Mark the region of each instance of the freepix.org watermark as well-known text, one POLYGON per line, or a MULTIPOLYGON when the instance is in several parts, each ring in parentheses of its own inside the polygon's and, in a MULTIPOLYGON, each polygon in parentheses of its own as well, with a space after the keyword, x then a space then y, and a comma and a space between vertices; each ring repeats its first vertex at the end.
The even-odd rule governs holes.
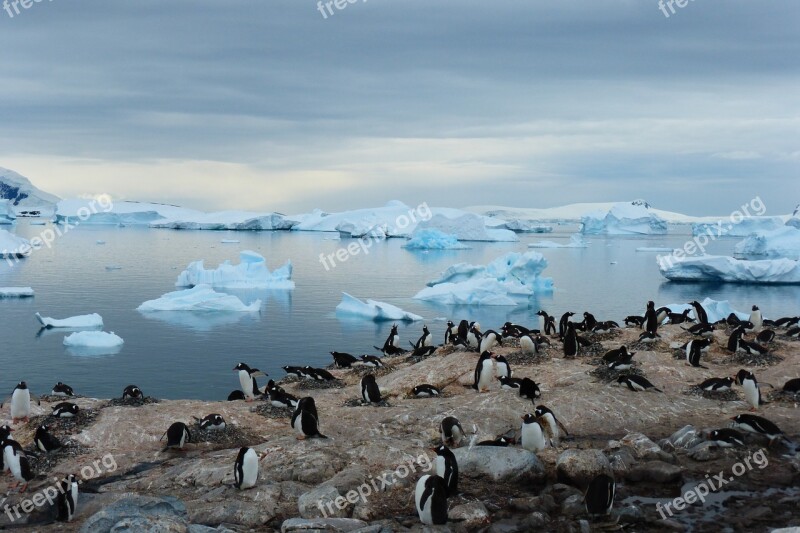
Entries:
MULTIPOLYGON (((44 0, 4 0, 2 6, 10 18, 14 18, 14 16, 22 14, 21 13, 20 7, 25 10, 30 9, 35 3, 40 3, 44 0)), ((51 2, 53 0, 47 0, 51 2)))
POLYGON ((317 3, 317 9, 321 14, 324 20, 335 14, 334 8, 338 11, 344 10, 349 4, 353 4, 359 1, 365 2, 368 0, 328 0, 324 2, 320 0, 317 3))
MULTIPOLYGON (((353 240, 346 246, 341 247, 335 252, 328 254, 320 253, 319 258, 320 263, 324 266, 325 270, 328 271, 337 266, 336 261, 340 263, 346 262, 349 257, 359 255, 362 251, 366 256, 370 249, 375 242, 379 242, 385 240, 387 236, 386 232, 382 230, 371 230, 361 237, 353 240)), ((432 217, 432 213, 426 201, 414 208, 409 209, 407 213, 401 214, 396 218, 393 226, 392 231, 407 229, 413 223, 430 220, 432 217)))
POLYGON ((749 456, 744 458, 744 460, 733 465, 731 469, 733 476, 726 478, 725 473, 721 471, 713 477, 706 473, 706 479, 700 482, 692 489, 687 491, 681 496, 663 505, 659 502, 655 507, 660 514, 662 519, 673 516, 672 506, 677 511, 683 511, 687 505, 691 505, 698 502, 703 504, 707 495, 711 492, 719 490, 734 479, 743 475, 747 472, 753 470, 753 466, 750 459, 760 469, 764 469, 769 463, 764 450, 760 449, 749 456))
POLYGON ((406 462, 399 465, 393 470, 385 472, 377 477, 370 475, 369 479, 355 489, 348 491, 345 496, 339 496, 333 500, 325 502, 321 500, 317 502, 318 507, 322 513, 324 518, 328 518, 329 514, 335 514, 334 507, 342 511, 350 504, 355 504, 360 500, 365 503, 371 494, 385 491, 399 480, 405 478, 412 472, 416 473, 418 467, 424 472, 431 471, 434 462, 424 453, 415 458, 409 457, 406 462))
POLYGON ((668 18, 672 15, 676 14, 676 6, 681 9, 686 7, 690 2, 695 0, 659 0, 658 5, 659 10, 664 14, 665 18, 668 18))

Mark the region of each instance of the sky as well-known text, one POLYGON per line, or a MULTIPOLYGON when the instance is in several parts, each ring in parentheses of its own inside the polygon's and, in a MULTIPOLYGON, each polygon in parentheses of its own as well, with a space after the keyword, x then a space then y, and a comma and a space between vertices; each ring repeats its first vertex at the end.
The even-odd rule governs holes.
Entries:
POLYGON ((547 207, 579 202, 645 199, 655 207, 696 215, 729 213, 758 195, 770 214, 789 214, 800 200, 800 8, 798 0, 690 0, 684 7, 656 0, 460 0, 338 0, 342 9, 312 0, 43 0, 26 9, 10 0, 0 12, 0 164, 30 178, 36 186, 64 198, 105 192, 118 199, 167 202, 205 210, 241 208, 295 213, 320 208, 331 211, 381 205, 392 199, 439 206, 500 205, 519 207, 547 207))

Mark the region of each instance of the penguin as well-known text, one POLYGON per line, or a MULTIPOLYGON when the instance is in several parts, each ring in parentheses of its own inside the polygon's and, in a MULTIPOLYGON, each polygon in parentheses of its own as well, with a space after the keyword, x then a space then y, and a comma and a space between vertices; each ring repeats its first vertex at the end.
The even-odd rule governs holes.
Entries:
POLYGON ((618 323, 614 321, 602 321, 604 322, 599 322, 593 327, 591 331, 598 334, 606 333, 614 329, 618 329, 620 327, 618 323))
POLYGON ((731 418, 733 421, 732 426, 737 429, 741 429, 745 431, 765 436, 769 439, 770 446, 776 440, 780 439, 787 440, 783 431, 779 429, 777 425, 765 418, 756 415, 748 414, 741 414, 731 418))
POLYGON ((750 321, 741 321, 736 314, 732 312, 724 319, 717 321, 717 324, 725 324, 729 326, 736 327, 741 325, 745 327, 745 323, 750 325, 750 321))
POLYGON ((531 354, 535 354, 538 353, 538 344, 530 334, 526 334, 519 338, 520 342, 520 346, 523 352, 531 354))
POLYGON ((592 331, 597 324, 598 323, 594 315, 588 312, 583 313, 584 318, 583 323, 583 329, 586 331, 592 331))
POLYGON ((674 325, 681 324, 685 322, 691 321, 688 315, 692 308, 688 308, 681 313, 669 313, 667 318, 669 319, 669 323, 674 325))
POLYGON ((751 406, 751 411, 755 411, 763 402, 761 398, 760 388, 754 374, 742 368, 735 376, 735 383, 743 387, 746 400, 751 406))
POLYGON ((791 328, 786 331, 785 335, 790 338, 800 338, 800 327, 793 327, 795 328, 791 328))
POLYGON ((657 330, 659 324, 657 314, 654 305, 654 301, 648 301, 644 318, 643 329, 648 333, 655 334, 657 330))
POLYGON ((575 357, 578 352, 578 340, 574 324, 569 321, 566 325, 566 330, 563 339, 563 349, 565 357, 575 357))
POLYGON ((700 358, 702 354, 703 345, 702 345, 700 340, 692 340, 687 344, 686 351, 686 359, 687 363, 693 367, 702 368, 706 369, 709 368, 700 364, 700 358))
MULTIPOLYGON (((506 322, 501 329, 503 338, 510 337, 518 338, 524 335, 532 333, 531 330, 523 326, 510 322, 506 322)), ((542 330, 533 330, 537 333, 542 330)))
POLYGON ((567 330, 567 325, 570 323, 569 318, 575 314, 572 312, 567 312, 562 315, 559 324, 559 337, 563 340, 565 334, 567 330))
POLYGON ((417 341, 415 345, 414 344, 415 349, 431 346, 433 343, 431 334, 426 325, 423 325, 423 333, 421 337, 417 341))
POLYGON ((716 329, 714 325, 706 323, 699 323, 695 324, 688 328, 681 328, 695 335, 706 337, 710 337, 716 329))
POLYGON ((56 450, 62 447, 61 442, 55 437, 50 434, 46 425, 41 425, 36 430, 34 437, 34 444, 36 448, 43 452, 48 452, 56 450))
POLYGON ((79 410, 79 406, 73 403, 67 402, 61 402, 52 407, 52 416, 59 418, 71 418, 77 416, 79 410))
POLYGON ((329 353, 331 354, 334 360, 334 366, 337 368, 351 368, 353 364, 358 362, 358 359, 354 356, 348 353, 338 352, 333 351, 329 353))
POLYGON ((508 378, 512 377, 512 371, 510 365, 504 356, 499 355, 495 357, 496 373, 496 377, 504 377, 508 378))
POLYGON ((714 430, 709 433, 708 441, 714 442, 717 446, 725 448, 736 447, 741 447, 745 446, 744 437, 740 432, 734 429, 726 428, 714 430))
POLYGON ((538 322, 540 332, 545 333, 543 334, 548 334, 547 330, 548 328, 548 323, 550 316, 544 310, 540 310, 535 314, 539 317, 538 322))
POLYGON ((497 345, 502 346, 502 339, 500 335, 493 330, 489 330, 484 334, 482 336, 479 345, 479 352, 481 353, 489 351, 497 345))
POLYGON ((508 439, 503 436, 501 436, 494 439, 487 440, 481 441, 475 444, 475 446, 487 446, 504 447, 508 447, 510 443, 508 439))
POLYGON ((63 522, 70 522, 76 514, 79 490, 79 486, 77 478, 74 474, 70 474, 58 483, 58 493, 56 498, 57 520, 63 522))
POLYGON ((644 317, 636 315, 628 315, 624 320, 625 326, 631 326, 642 327, 644 321, 644 317))
POLYGON ((268 389, 268 395, 271 405, 282 408, 291 408, 293 409, 298 405, 299 399, 292 395, 284 391, 279 387, 272 387, 268 389))
POLYGON ((447 320, 446 328, 444 340, 444 344, 446 345, 450 343, 457 332, 457 329, 454 323, 450 320, 447 320))
POLYGON ((632 358, 635 352, 621 356, 616 360, 608 364, 609 370, 617 371, 618 372, 630 370, 633 365, 632 358))
POLYGON ((612 363, 619 360, 628 358, 633 356, 637 352, 628 353, 626 345, 621 345, 619 348, 611 350, 605 353, 602 359, 604 363, 612 363))
POLYGON ((282 369, 288 374, 292 374, 296 376, 301 378, 306 377, 303 371, 302 367, 296 366, 283 366, 282 369))
POLYGON ((605 474, 599 474, 590 481, 584 496, 584 500, 587 513, 591 516, 603 516, 608 514, 612 508, 615 496, 615 482, 613 478, 605 474))
POLYGON ((470 328, 470 323, 466 320, 461 320, 457 328, 457 340, 462 344, 467 344, 468 340, 468 336, 470 328))
POLYGON ((782 390, 786 392, 796 393, 800 392, 800 378, 794 378, 786 382, 783 387, 782 390))
POLYGON ((28 484, 35 476, 32 470, 28 459, 18 442, 8 437, 0 444, 3 448, 4 463, 8 468, 16 481, 13 485, 9 485, 9 489, 16 488, 21 482, 22 484, 19 490, 20 494, 27 489, 28 484))
POLYGON ((437 350, 437 346, 423 346, 419 348, 414 348, 411 353, 411 356, 418 357, 426 357, 431 355, 437 350))
POLYGON ((367 366, 371 366, 375 368, 384 368, 385 366, 384 362, 379 358, 372 355, 365 354, 360 356, 360 363, 367 366))
POLYGON ((438 388, 432 385, 426 384, 415 386, 412 390, 412 395, 419 398, 440 396, 441 392, 438 388))
POLYGON ((744 327, 738 327, 733 330, 728 339, 726 347, 729 352, 734 353, 739 350, 739 341, 745 332, 744 327))
POLYGON ((776 335, 774 331, 770 329, 764 329, 756 335, 756 340, 760 343, 765 343, 763 344, 769 343, 773 341, 776 335))
POLYGON ((763 326, 763 317, 761 312, 757 305, 753 305, 752 308, 749 319, 749 322, 753 325, 752 329, 756 332, 760 331, 763 326))
POLYGON ((5 447, 7 446, 13 448, 10 452, 15 450, 19 453, 24 453, 24 451, 18 442, 10 436, 12 429, 8 426, 3 426, 3 437, 0 441, 0 459, 1 457, 0 464, 2 463, 3 471, 11 475, 9 463, 5 459, 5 447))
POLYGON ((458 492, 458 476, 459 478, 458 466, 456 458, 452 451, 446 445, 440 445, 432 449, 437 455, 435 463, 436 474, 444 480, 447 493, 449 497, 455 496, 458 492))
POLYGON ((529 451, 536 452, 545 449, 546 443, 543 430, 537 418, 532 414, 528 413, 521 417, 523 421, 521 429, 521 444, 523 448, 529 451))
POLYGON ((426 525, 439 525, 446 524, 448 519, 447 498, 447 487, 445 482, 439 475, 423 475, 417 482, 415 490, 415 500, 417 512, 421 522, 426 525))
POLYGON ((537 398, 541 397, 541 392, 538 385, 531 379, 526 377, 521 379, 519 390, 519 394, 520 398, 534 400, 537 398))
POLYGON ((254 487, 257 483, 259 467, 259 456, 256 451, 248 447, 243 447, 239 450, 234 467, 234 485, 237 489, 242 490, 248 489, 254 487))
POLYGON ((332 374, 326 370, 319 368, 313 368, 310 366, 304 366, 303 371, 306 376, 316 381, 335 381, 337 378, 332 374))
POLYGON ((459 422, 455 417, 447 416, 440 422, 440 433, 443 444, 452 447, 458 447, 465 435, 464 431, 459 422))
POLYGON ((163 440, 164 436, 168 437, 166 445, 162 451, 165 451, 170 448, 182 451, 186 443, 191 443, 191 434, 187 425, 182 422, 176 422, 171 424, 160 440, 163 440))
POLYGON ((739 337, 738 342, 737 350, 742 351, 748 354, 753 355, 761 355, 766 354, 769 350, 765 347, 753 342, 749 342, 739 337))
POLYGON ((226 429, 226 423, 223 417, 219 414, 209 414, 199 421, 199 426, 201 430, 209 430, 220 431, 226 429))
POLYGON ((704 391, 720 392, 730 390, 735 380, 731 377, 721 378, 715 377, 707 379, 697 386, 704 391))
POLYGON ((553 412, 549 408, 544 405, 540 405, 535 408, 534 414, 541 423, 544 422, 548 429, 551 437, 551 446, 558 446, 560 438, 560 430, 562 430, 567 437, 569 434, 565 426, 558 420, 553 412))
MULTIPOLYGON (((25 381, 20 381, 15 387, 11 397, 11 405, 10 409, 12 418, 12 424, 21 421, 27 422, 31 412, 31 398, 36 399, 38 405, 40 405, 40 400, 31 394, 25 381)), ((4 404, 0 404, 1 409, 4 404)))
POLYGON ((501 376, 497 378, 500 381, 502 389, 519 389, 523 379, 501 376))
POLYGON ((640 335, 638 339, 639 343, 649 344, 654 343, 662 337, 656 332, 643 331, 640 335))
POLYGON ((477 363, 474 373, 474 381, 472 388, 480 393, 488 390, 489 385, 495 374, 495 355, 492 353, 487 351, 482 353, 477 363))
POLYGON ((800 317, 783 317, 774 321, 774 327, 782 327, 787 328, 798 323, 800 321, 800 317))
POLYGON ((656 310, 656 321, 659 326, 663 324, 663 323, 668 317, 672 312, 668 307, 662 307, 657 309, 656 310))
POLYGON ((382 400, 380 391, 374 375, 370 374, 367 374, 361 378, 361 395, 364 402, 376 404, 381 402, 382 400))
POLYGON ((255 377, 268 375, 255 368, 250 368, 247 364, 240 362, 232 370, 237 371, 241 388, 244 393, 246 402, 251 402, 255 400, 256 394, 260 392, 255 381, 255 377))
POLYGON ((400 348, 400 343, 398 331, 398 326, 394 323, 391 328, 390 332, 387 338, 384 343, 382 351, 385 353, 392 348, 400 348))
POLYGON ((124 388, 122 396, 122 400, 131 399, 143 399, 144 395, 139 387, 135 385, 129 385, 124 388))
POLYGON ((53 396, 68 397, 74 396, 73 388, 59 381, 53 388, 51 392, 53 396))
POLYGON ((393 356, 394 355, 399 355, 407 353, 407 350, 391 345, 389 345, 382 348, 375 346, 372 347, 379 351, 385 355, 393 356))
POLYGON ((472 322, 468 331, 466 339, 469 346, 474 347, 479 347, 483 336, 480 330, 480 325, 476 322, 472 322))
POLYGON ((296 430, 298 440, 302 440, 306 438, 320 438, 327 439, 328 437, 320 433, 318 427, 319 423, 319 419, 315 403, 313 397, 304 397, 298 403, 291 420, 291 427, 296 430))
MULTIPOLYGON (((1 426, 0 427, 0 441, 8 437, 9 437, 13 430, 9 425, 3 425, 1 426)), ((0 449, 0 459, 2 456, 2 452, 0 449)), ((2 465, 2 461, 0 461, 0 465, 2 465)))
POLYGON ((688 303, 694 308, 695 313, 695 317, 698 322, 702 324, 707 324, 709 323, 707 314, 705 310, 701 304, 697 301, 693 301, 688 303))
POLYGON ((233 391, 228 395, 227 400, 228 401, 246 400, 245 399, 244 392, 238 389, 233 391))
POLYGON ((652 389, 658 392, 664 392, 657 388, 645 378, 637 375, 630 374, 619 376, 617 383, 620 384, 624 384, 631 390, 637 392, 652 389))
POLYGON ((542 333, 545 335, 555 335, 556 333, 555 317, 551 316, 548 316, 545 323, 545 328, 542 333))

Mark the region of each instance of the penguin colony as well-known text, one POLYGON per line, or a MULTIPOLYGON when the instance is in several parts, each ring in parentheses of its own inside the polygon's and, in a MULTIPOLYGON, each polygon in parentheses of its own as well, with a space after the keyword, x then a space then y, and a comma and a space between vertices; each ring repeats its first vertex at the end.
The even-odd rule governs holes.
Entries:
MULTIPOLYGON (((444 345, 436 345, 426 324, 417 342, 409 342, 411 350, 401 348, 397 325, 393 325, 383 347, 374 347, 385 355, 431 356, 442 346, 456 346, 479 354, 474 370, 472 388, 478 393, 485 392, 497 381, 502 389, 515 389, 521 398, 531 400, 534 410, 522 414, 518 438, 505 435, 476 443, 477 446, 508 446, 516 444, 534 453, 559 444, 561 439, 570 436, 565 426, 551 409, 536 402, 541 396, 541 389, 530 377, 516 378, 506 358, 491 351, 509 338, 517 338, 523 353, 538 353, 542 344, 561 341, 564 358, 573 358, 591 342, 577 332, 605 333, 621 326, 613 321, 599 321, 589 312, 583 313, 581 322, 572 321, 573 312, 563 313, 556 327, 555 317, 541 310, 537 329, 507 322, 498 330, 482 332, 479 324, 462 320, 458 325, 448 320, 444 336, 444 345)), ((711 324, 701 304, 693 300, 691 308, 676 314, 667 308, 656 309, 653 301, 646 304, 643 316, 634 315, 624 318, 625 326, 641 328, 639 343, 646 344, 659 340, 658 328, 665 323, 678 324, 694 338, 677 348, 685 352, 686 365, 707 369, 699 362, 712 343, 711 333, 722 324, 733 328, 725 348, 732 353, 764 354, 780 328, 785 337, 798 339, 800 317, 787 317, 772 321, 763 318, 758 307, 754 305, 748 320, 742 320, 733 314, 716 324, 711 324)), ((432 449, 436 454, 434 473, 421 476, 415 485, 414 500, 420 521, 427 525, 446 524, 448 519, 448 497, 458 494, 459 468, 451 448, 460 446, 468 436, 456 417, 446 416, 438 423, 442 444, 432 449)), ((260 397, 268 400, 273 406, 293 410, 289 426, 298 439, 329 439, 320 430, 320 420, 313 396, 298 398, 286 392, 272 380, 260 388, 257 379, 268 375, 240 361, 233 369, 237 373, 240 389, 231 392, 227 399, 251 402, 260 397)), ((61 441, 50 433, 47 424, 36 428, 32 450, 27 451, 11 437, 12 427, 0 426, 0 457, 3 467, 16 481, 9 487, 23 492, 34 477, 28 458, 29 454, 50 453, 62 447, 61 441)), ((705 438, 719 447, 729 448, 746 446, 744 432, 758 435, 768 440, 770 446, 777 442, 793 445, 775 423, 757 415, 746 413, 733 417, 730 426, 711 431, 705 438)), ((616 382, 633 392, 662 391, 642 376, 627 372, 633 367, 635 353, 623 345, 605 353, 601 361, 619 374, 616 382)), ((752 412, 764 404, 759 384, 753 372, 743 369, 734 376, 709 378, 697 385, 701 390, 721 392, 740 385, 752 412)), ((605 474, 597 476, 588 483, 584 498, 587 513, 595 518, 607 515, 613 506, 616 487, 615 480, 605 474)), ((268 455, 243 446, 234 459, 233 474, 235 489, 244 490, 257 486, 259 462, 268 455)), ((77 510, 78 482, 75 474, 68 474, 59 483, 61 490, 56 504, 59 520, 71 521, 77 510)), ((12 424, 28 422, 33 397, 25 382, 20 381, 9 398, 12 424)), ((166 441, 163 450, 183 451, 192 440, 192 429, 184 422, 176 421, 167 428, 160 440, 166 441)), ((356 366, 383 368, 385 364, 379 357, 332 351, 334 368, 350 369, 356 366)), ((383 397, 374 375, 369 373, 361 378, 361 399, 363 404, 381 404, 383 397)), ((328 370, 306 366, 285 366, 285 373, 316 381, 329 381, 336 379, 328 370)), ((213 413, 194 420, 202 431, 224 431, 228 426, 220 414, 213 413)), ((80 410, 76 404, 66 401, 53 405, 51 416, 55 418, 75 417, 80 410)), ((415 398, 436 398, 442 394, 441 389, 429 384, 417 384, 408 393, 415 398)), ((127 385, 122 392, 122 400, 142 400, 145 394, 136 385, 127 385)), ((59 381, 52 389, 52 395, 67 398, 74 396, 73 388, 59 381)), ((784 390, 794 394, 800 393, 800 377, 785 383, 784 390)))

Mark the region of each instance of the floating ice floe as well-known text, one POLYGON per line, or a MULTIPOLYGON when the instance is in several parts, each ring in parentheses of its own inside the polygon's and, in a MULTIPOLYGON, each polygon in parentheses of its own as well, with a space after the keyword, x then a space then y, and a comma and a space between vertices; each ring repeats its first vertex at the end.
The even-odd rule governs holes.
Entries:
POLYGON ((73 353, 80 355, 93 355, 112 354, 117 352, 124 343, 123 339, 113 332, 93 331, 81 331, 70 334, 63 339, 63 345, 69 349, 73 353))
POLYGON ((670 253, 674 251, 674 248, 668 247, 638 247, 634 250, 637 252, 653 252, 670 253))
POLYGON ((448 250, 469 249, 470 247, 458 241, 455 235, 451 234, 447 234, 437 229, 418 228, 414 232, 411 237, 402 247, 409 249, 436 250, 448 250))
POLYGON ((768 231, 758 231, 751 234, 742 241, 736 244, 734 251, 735 255, 748 256, 763 256, 769 258, 779 258, 800 259, 800 228, 796 228, 792 226, 781 226, 780 228, 768 231))
POLYGON ((337 315, 345 315, 361 317, 375 321, 416 321, 423 320, 422 316, 407 312, 393 305, 383 302, 368 299, 363 301, 347 293, 343 292, 342 301, 337 305, 336 310, 337 315))
POLYGON ((259 312, 261 305, 261 300, 256 300, 249 305, 245 305, 239 298, 233 295, 217 292, 207 285, 197 285, 191 288, 167 293, 157 299, 146 301, 136 309, 142 312, 179 311, 208 312, 259 312))
POLYGON ((70 317, 63 319, 56 319, 48 317, 42 317, 38 312, 34 314, 42 327, 49 328, 103 328, 103 319, 99 314, 95 313, 70 317))
POLYGON ((15 298, 34 297, 34 290, 30 287, 0 287, 0 298, 15 298))
POLYGON ((222 239, 220 242, 224 244, 233 244, 240 243, 240 240, 234 239, 222 239))
POLYGON ((417 225, 416 232, 425 229, 434 229, 445 234, 454 235, 458 241, 516 242, 520 240, 515 233, 507 229, 496 229, 487 227, 484 218, 473 214, 467 213, 455 218, 449 218, 440 214, 435 215, 428 220, 422 221, 417 225))
POLYGON ((596 211, 588 213, 581 218, 581 232, 585 234, 596 234, 619 235, 640 234, 647 235, 667 233, 667 222, 650 209, 648 204, 640 199, 632 202, 615 204, 609 211, 596 211))
POLYGON ((485 266, 460 263, 448 268, 439 278, 428 283, 428 287, 418 292, 413 298, 448 305, 491 305, 516 306, 525 302, 537 292, 552 291, 552 279, 540 277, 541 272, 547 267, 547 261, 540 253, 531 251, 523 254, 514 252, 503 255, 485 266))
MULTIPOLYGON (((728 300, 718 301, 707 297, 701 302, 700 302, 707 315, 709 322, 713 323, 726 318, 732 313, 742 320, 748 320, 750 315, 749 312, 747 313, 733 309, 728 300)), ((681 313, 687 309, 692 309, 691 316, 696 319, 693 306, 687 303, 674 303, 664 306, 669 308, 674 313, 681 313)))
POLYGON ((585 242, 580 234, 572 234, 568 243, 560 243, 546 240, 532 243, 527 246, 530 248, 587 248, 589 244, 585 242))
POLYGON ((740 283, 767 284, 800 284, 800 261, 788 259, 742 260, 727 256, 716 256, 707 255, 694 257, 657 256, 660 271, 663 276, 672 281, 706 281, 740 283))
POLYGON ((10 201, 3 198, 0 202, 0 224, 13 224, 16 220, 16 214, 14 211, 10 201))
POLYGON ((756 231, 769 231, 777 229, 785 225, 782 217, 778 216, 753 216, 751 217, 744 217, 735 223, 728 219, 721 219, 712 223, 698 223, 692 224, 692 233, 696 236, 704 234, 711 235, 715 237, 744 237, 756 231))
POLYGON ((239 265, 232 265, 229 260, 221 264, 217 269, 205 270, 203 260, 193 262, 179 275, 175 285, 179 287, 192 287, 198 285, 209 285, 214 288, 245 289, 249 288, 260 289, 294 289, 295 283, 291 280, 292 274, 292 266, 291 261, 287 261, 285 265, 271 272, 267 269, 265 258, 254 251, 246 250, 240 252, 240 261, 239 265))
POLYGON ((0 229, 0 258, 23 257, 27 256, 31 251, 30 241, 11 233, 4 229, 0 229))

